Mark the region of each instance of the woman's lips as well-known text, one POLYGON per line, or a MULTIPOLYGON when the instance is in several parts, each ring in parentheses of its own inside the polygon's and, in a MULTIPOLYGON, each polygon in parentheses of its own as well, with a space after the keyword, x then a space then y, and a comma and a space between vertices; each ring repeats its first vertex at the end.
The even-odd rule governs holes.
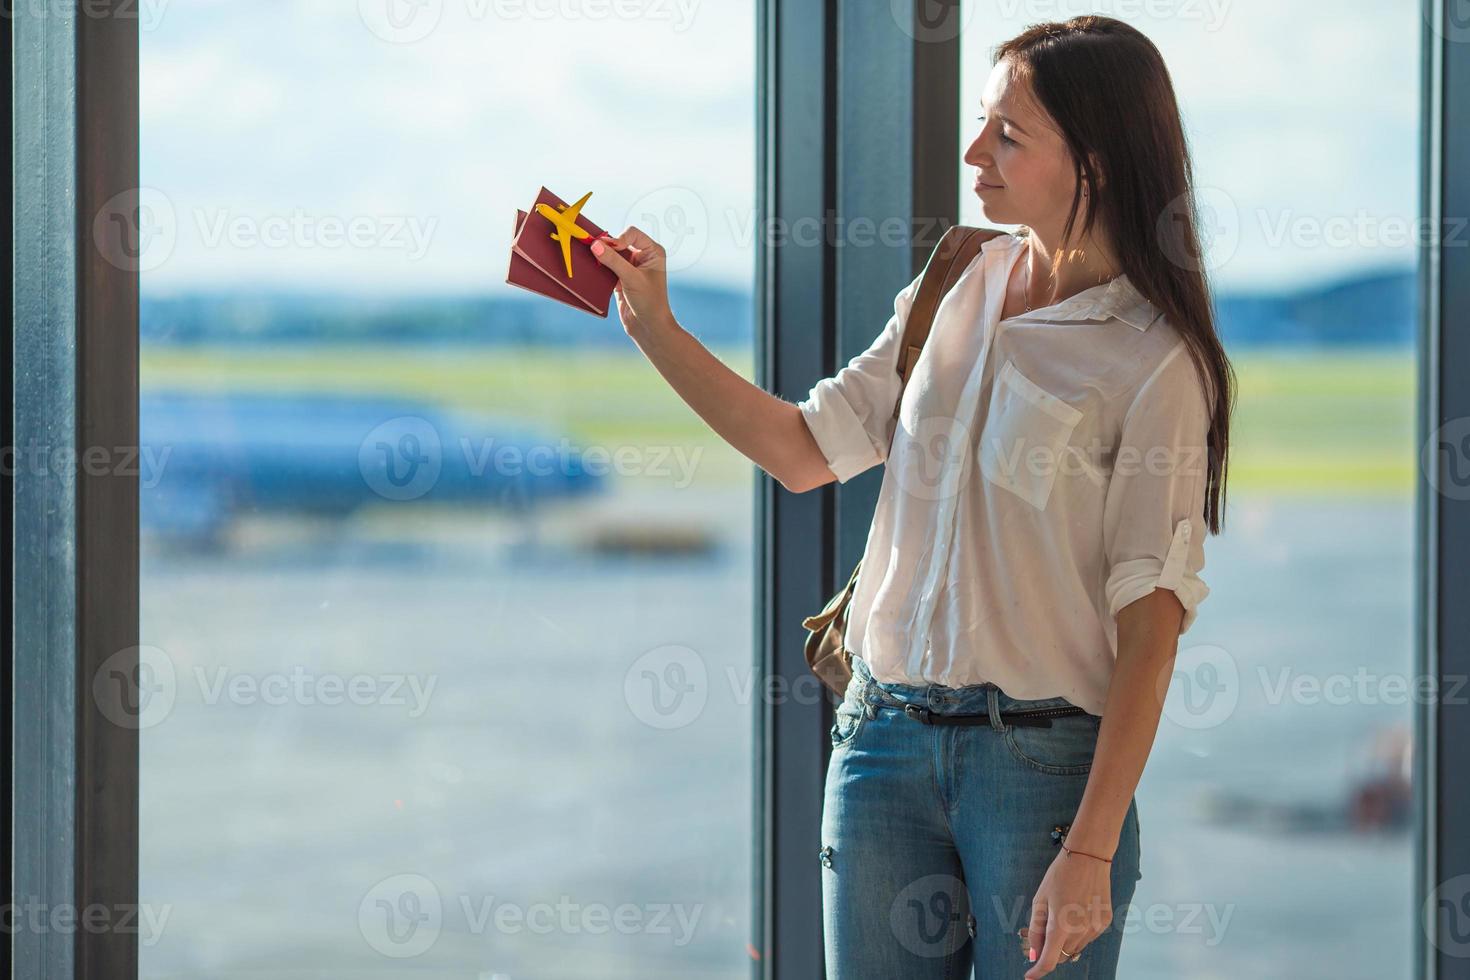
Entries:
POLYGON ((989 184, 977 179, 974 186, 977 191, 1003 189, 1002 185, 989 184))

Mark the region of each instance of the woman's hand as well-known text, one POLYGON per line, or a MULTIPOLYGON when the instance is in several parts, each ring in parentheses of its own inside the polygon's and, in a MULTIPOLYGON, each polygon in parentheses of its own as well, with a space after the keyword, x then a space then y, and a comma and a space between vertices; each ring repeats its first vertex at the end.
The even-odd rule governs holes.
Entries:
POLYGON ((667 260, 664 248, 635 226, 631 226, 617 238, 605 237, 592 245, 591 250, 597 259, 616 273, 619 280, 615 287, 619 315, 626 332, 631 336, 642 330, 652 329, 673 319, 668 299, 666 274, 667 260), (616 250, 630 245, 633 250, 632 262, 624 259, 616 250))
POLYGON ((1036 962, 1024 975, 1025 980, 1035 980, 1050 973, 1063 958, 1062 949, 1067 950, 1066 960, 1081 952, 1086 945, 1108 928, 1112 921, 1110 864, 1097 858, 1063 850, 1054 860, 1048 869, 1033 900, 1032 916, 1027 936, 1030 945, 1038 954, 1036 962))

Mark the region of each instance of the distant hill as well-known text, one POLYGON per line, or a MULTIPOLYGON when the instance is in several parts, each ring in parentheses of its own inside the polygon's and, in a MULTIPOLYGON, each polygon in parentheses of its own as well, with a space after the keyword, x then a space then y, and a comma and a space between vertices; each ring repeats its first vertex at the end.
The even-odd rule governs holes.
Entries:
POLYGON ((1220 334, 1228 347, 1249 347, 1279 345, 1304 346, 1368 345, 1373 346, 1411 346, 1416 338, 1417 285, 1415 271, 1411 268, 1389 270, 1286 293, 1221 293, 1215 296, 1220 334))
MULTIPOLYGON (((168 345, 286 343, 298 342, 327 343, 623 346, 627 343, 614 308, 606 321, 530 294, 380 298, 339 295, 248 292, 143 296, 141 330, 144 344, 168 345)), ((1288 292, 1216 294, 1221 335, 1231 348, 1270 346, 1412 345, 1415 335, 1416 282, 1413 269, 1394 269, 1288 292)), ((671 303, 683 325, 712 346, 745 346, 753 344, 753 306, 750 294, 727 288, 694 284, 671 285, 671 303)), ((874 316, 887 319, 888 311, 878 311, 874 316)))
MULTIPOLYGON (((260 292, 213 292, 142 298, 140 333, 144 344, 360 343, 625 346, 628 342, 614 305, 607 320, 528 293, 397 298, 260 292)), ((733 289, 697 285, 670 285, 670 300, 683 325, 712 346, 753 343, 753 307, 750 295, 733 289)))

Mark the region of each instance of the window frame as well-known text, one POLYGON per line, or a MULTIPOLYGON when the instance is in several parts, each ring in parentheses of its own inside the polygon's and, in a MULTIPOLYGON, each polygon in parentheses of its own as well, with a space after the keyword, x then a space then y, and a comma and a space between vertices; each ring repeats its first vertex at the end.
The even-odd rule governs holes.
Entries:
POLYGON ((138 728, 110 722, 92 693, 92 681, 104 664, 136 683, 138 632, 138 483, 136 469, 89 463, 88 448, 109 454, 109 464, 138 446, 138 272, 108 259, 93 237, 93 216, 124 211, 139 191, 137 6, 127 0, 92 0, 87 5, 25 3, 7 13, 10 26, 12 266, 10 318, 13 447, 41 447, 65 465, 15 465, 7 487, 14 505, 10 556, 13 605, 7 610, 12 659, 10 671, 11 902, 72 915, 73 926, 11 931, 11 975, 31 977, 137 977, 138 949, 138 907, 138 728), (85 915, 97 906, 117 928, 87 929, 85 915))
MULTIPOLYGON (((1470 178, 1452 181, 1449 174, 1470 175, 1470 22, 1455 21, 1453 0, 1423 0, 1421 119, 1420 216, 1434 229, 1420 256, 1420 345, 1417 447, 1424 447, 1441 425, 1470 416, 1470 332, 1449 328, 1470 323, 1470 248, 1465 247, 1465 216, 1470 215, 1470 178), (1448 236, 1458 237, 1458 247, 1446 247, 1448 236)), ((1438 940, 1438 915, 1429 915, 1438 885, 1470 872, 1470 784, 1462 776, 1470 767, 1470 712, 1463 704, 1445 705, 1437 698, 1415 700, 1414 782, 1417 829, 1415 836, 1415 973, 1427 980, 1460 975, 1464 961, 1438 940)), ((1470 503, 1439 492, 1438 453, 1422 453, 1417 471, 1416 518, 1419 549, 1416 578, 1417 673, 1433 681, 1433 690, 1453 695, 1455 679, 1470 677, 1470 601, 1470 564, 1463 559, 1470 550, 1470 503)))

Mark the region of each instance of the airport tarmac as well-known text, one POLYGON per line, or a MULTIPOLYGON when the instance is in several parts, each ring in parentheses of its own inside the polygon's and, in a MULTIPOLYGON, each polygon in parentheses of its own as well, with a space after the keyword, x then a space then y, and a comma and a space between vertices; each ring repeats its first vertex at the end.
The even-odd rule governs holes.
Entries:
MULTIPOLYGON (((238 554, 149 554, 143 568, 143 628, 154 698, 142 715, 142 898, 162 933, 144 937, 141 977, 202 977, 737 978, 751 975, 753 678, 753 515, 748 488, 721 495, 698 492, 625 512, 624 529, 668 516, 642 540, 704 539, 703 549, 607 548, 561 524, 531 539, 478 518, 438 518, 393 531, 379 516, 344 531, 258 534, 238 554)), ((1209 801, 1224 790, 1238 798, 1331 807, 1344 797, 1375 732, 1408 722, 1412 706, 1375 694, 1309 698, 1294 680, 1409 672, 1412 514, 1390 503, 1238 502, 1223 538, 1208 541, 1205 577, 1213 591, 1182 643, 1178 668, 1191 678, 1234 671, 1226 706, 1185 703, 1187 685, 1172 694, 1138 798, 1144 857, 1121 974, 1131 977, 1409 976, 1416 910, 1410 903, 1412 839, 1404 829, 1370 834, 1212 820, 1209 801)))

